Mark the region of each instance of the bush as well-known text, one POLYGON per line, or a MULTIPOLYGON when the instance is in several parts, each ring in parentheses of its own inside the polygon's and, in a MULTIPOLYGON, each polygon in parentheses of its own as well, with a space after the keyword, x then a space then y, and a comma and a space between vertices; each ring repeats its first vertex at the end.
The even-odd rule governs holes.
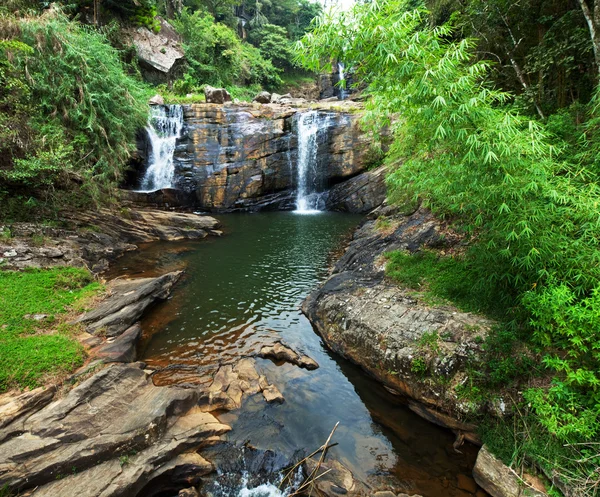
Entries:
POLYGON ((178 19, 172 22, 183 38, 186 57, 190 66, 190 73, 199 85, 206 84, 217 86, 241 85, 258 83, 267 87, 273 87, 281 83, 278 72, 269 59, 264 58, 258 49, 240 40, 235 32, 225 24, 215 23, 212 15, 199 11, 191 13, 188 9, 184 9, 178 19))
POLYGON ((66 191, 85 202, 100 199, 103 193, 119 182, 134 144, 137 130, 145 124, 147 116, 146 95, 143 85, 127 75, 116 50, 111 47, 103 34, 69 20, 54 9, 39 17, 20 18, 5 16, 0 18, 0 36, 10 41, 0 43, 0 136, 5 137, 0 143, 3 154, 0 171, 0 179, 15 193, 22 189, 45 202, 60 198, 59 204, 69 200, 69 195, 60 195, 57 191, 66 191))
MULTIPOLYGON (((574 154, 559 155, 566 145, 549 136, 543 124, 522 116, 509 105, 513 96, 493 89, 486 78, 490 63, 475 61, 472 40, 454 41, 452 26, 428 27, 426 11, 410 9, 408 1, 392 0, 356 5, 353 10, 317 20, 315 30, 299 43, 300 59, 310 69, 321 70, 334 56, 354 67, 356 77, 368 83, 367 119, 375 130, 393 121, 394 140, 387 160, 391 171, 388 182, 391 198, 400 203, 419 201, 441 216, 453 218, 461 229, 472 236, 472 248, 467 254, 469 266, 480 286, 499 293, 503 306, 514 307, 514 321, 529 332, 530 343, 546 352, 545 364, 556 378, 551 388, 529 394, 538 416, 544 426, 566 443, 599 435, 600 397, 600 337, 597 323, 600 310, 600 224, 597 219, 600 195, 595 168, 569 158, 574 154)), ((586 145, 593 158, 598 156, 597 140, 586 145)))

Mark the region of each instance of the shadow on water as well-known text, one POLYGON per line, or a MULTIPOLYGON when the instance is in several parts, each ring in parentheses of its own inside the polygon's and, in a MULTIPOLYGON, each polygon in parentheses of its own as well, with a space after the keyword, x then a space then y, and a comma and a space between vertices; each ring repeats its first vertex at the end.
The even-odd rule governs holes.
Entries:
POLYGON ((204 372, 259 349, 262 344, 280 338, 295 348, 310 355, 320 364, 320 368, 310 372, 288 364, 278 365, 269 360, 257 359, 257 366, 283 394, 286 403, 268 406, 259 394, 246 399, 241 409, 220 415, 220 420, 233 426, 228 439, 235 443, 248 442, 260 449, 270 449, 290 457, 299 449, 313 450, 324 442, 336 422, 340 422, 331 454, 373 487, 388 486, 397 491, 429 497, 466 497, 472 494, 459 489, 458 475, 470 476, 477 449, 466 444, 458 454, 453 450, 453 434, 424 421, 353 364, 330 354, 298 307, 313 287, 327 276, 331 252, 342 244, 361 217, 331 213, 312 216, 297 216, 290 212, 221 215, 225 237, 177 244, 153 244, 120 260, 110 275, 150 276, 177 269, 185 269, 185 275, 169 300, 154 309, 143 321, 144 336, 140 349, 141 356, 151 367, 168 369, 154 378, 157 384, 180 382, 203 383, 206 379, 204 372))

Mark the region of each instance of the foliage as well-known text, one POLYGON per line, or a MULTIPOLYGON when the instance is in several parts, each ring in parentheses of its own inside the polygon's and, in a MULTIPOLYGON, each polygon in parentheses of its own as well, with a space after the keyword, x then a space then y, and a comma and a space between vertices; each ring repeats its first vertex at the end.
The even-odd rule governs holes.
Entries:
POLYGON ((52 11, 40 17, 18 18, 7 16, 0 18, 0 36, 11 40, 0 45, 0 99, 0 135, 7 138, 2 140, 3 158, 0 169, 0 179, 14 196, 21 189, 30 196, 48 202, 61 196, 56 190, 81 191, 75 196, 98 199, 104 191, 118 182, 133 146, 137 130, 145 123, 147 112, 145 91, 142 85, 126 74, 116 51, 108 43, 103 34, 67 19, 60 12, 52 11))
POLYGON ((267 23, 256 29, 251 30, 249 36, 249 41, 258 47, 263 57, 270 59, 276 67, 283 69, 290 69, 294 66, 292 62, 294 57, 293 47, 284 28, 276 25, 267 23))
POLYGON ((71 327, 61 323, 64 315, 76 305, 100 290, 99 284, 94 282, 88 271, 77 268, 58 268, 46 270, 29 270, 21 272, 0 271, 0 286, 3 290, 0 296, 0 392, 12 388, 36 387, 42 383, 47 375, 63 374, 82 364, 84 353, 82 347, 71 336, 71 327), (36 314, 48 316, 39 321, 30 317, 36 314))
POLYGON ((194 12, 184 9, 178 19, 174 20, 174 25, 183 38, 186 57, 190 67, 191 75, 198 84, 208 84, 220 86, 225 86, 237 84, 259 84, 271 87, 278 85, 280 81, 277 70, 268 59, 263 58, 259 50, 252 46, 240 40, 235 32, 225 24, 215 23, 211 15, 198 11, 194 12))
POLYGON ((563 441, 585 441, 598 435, 600 365, 597 314, 600 285, 600 224, 598 216, 600 193, 593 172, 580 163, 558 159, 563 143, 552 142, 542 124, 524 117, 508 106, 512 95, 494 89, 486 78, 491 64, 473 59, 476 44, 470 39, 456 39, 451 25, 428 27, 426 10, 409 8, 406 1, 392 0, 356 5, 352 11, 318 18, 314 30, 299 43, 300 59, 311 70, 321 70, 333 56, 355 67, 356 77, 368 83, 368 120, 377 128, 391 122, 394 115, 400 116, 392 125, 394 140, 388 160, 390 167, 403 161, 388 177, 391 196, 397 202, 418 200, 442 216, 452 216, 464 231, 473 237, 473 248, 467 253, 469 269, 476 279, 478 289, 497 292, 503 305, 512 309, 514 322, 530 329, 532 343, 546 352, 545 364, 556 374, 553 388, 528 394, 543 425, 563 441))

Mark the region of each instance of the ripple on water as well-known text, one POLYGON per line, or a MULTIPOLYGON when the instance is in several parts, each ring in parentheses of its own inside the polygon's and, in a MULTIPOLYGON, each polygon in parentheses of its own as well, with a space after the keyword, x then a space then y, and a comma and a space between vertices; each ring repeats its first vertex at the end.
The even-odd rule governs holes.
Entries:
POLYGON ((149 261, 158 260, 156 274, 185 267, 185 276, 174 292, 173 298, 154 309, 143 321, 144 338, 141 348, 143 360, 153 367, 170 367, 154 377, 156 384, 207 381, 203 373, 213 371, 217 363, 233 363, 242 355, 250 355, 275 338, 280 338, 316 359, 321 368, 310 372, 286 364, 279 366, 268 360, 257 359, 257 364, 280 389, 286 400, 281 406, 266 405, 260 396, 248 397, 240 411, 221 415, 222 421, 232 423, 234 430, 228 435, 233 441, 251 441, 255 446, 274 449, 290 454, 299 448, 314 449, 324 442, 336 422, 340 421, 333 455, 362 478, 374 482, 391 477, 397 491, 429 497, 464 497, 468 495, 457 487, 457 474, 470 474, 474 458, 474 449, 467 447, 458 455, 452 449, 453 435, 423 421, 353 366, 329 353, 299 309, 302 299, 328 272, 329 254, 359 221, 357 217, 326 213, 315 216, 300 216, 289 213, 266 213, 258 215, 222 215, 226 236, 180 245, 156 244, 121 261, 130 274, 143 275, 149 261))

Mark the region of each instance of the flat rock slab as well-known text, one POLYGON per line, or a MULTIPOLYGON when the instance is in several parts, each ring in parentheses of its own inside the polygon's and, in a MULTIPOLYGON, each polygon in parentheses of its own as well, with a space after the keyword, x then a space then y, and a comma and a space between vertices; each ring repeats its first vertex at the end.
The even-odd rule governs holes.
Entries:
POLYGON ((147 308, 157 301, 167 299, 173 286, 181 276, 182 271, 176 271, 154 278, 145 278, 114 280, 108 284, 109 296, 94 310, 83 315, 76 321, 84 324, 88 332, 92 334, 102 334, 109 337, 118 336, 137 322, 147 308))
POLYGON ((117 212, 106 208, 95 211, 62 213, 61 215, 67 227, 61 228, 42 226, 32 223, 14 223, 10 226, 13 237, 6 242, 0 242, 0 260, 4 269, 17 270, 29 267, 41 268, 45 267, 66 266, 89 267, 95 274, 105 270, 111 261, 116 259, 125 253, 137 249, 136 244, 162 240, 167 241, 189 239, 198 239, 215 234, 220 225, 219 221, 210 216, 187 213, 170 212, 150 209, 123 209, 117 212), (39 246, 33 242, 37 238, 44 238, 44 246, 39 246))
POLYGON ((142 362, 128 365, 116 364, 110 365, 76 387, 65 396, 26 418, 18 418, 0 430, 0 488, 5 485, 12 491, 21 491, 40 486, 35 495, 86 496, 134 496, 163 465, 180 455, 195 450, 204 440, 229 431, 229 427, 218 422, 216 418, 196 407, 201 392, 193 388, 167 387, 156 387, 142 368, 142 362))
POLYGON ((224 410, 228 411, 241 408, 243 397, 256 394, 261 392, 268 403, 284 403, 284 397, 275 385, 269 384, 268 380, 256 370, 256 361, 252 358, 244 358, 234 365, 222 365, 215 374, 207 392, 200 403, 202 409, 206 411, 224 410))
POLYGON ((142 334, 141 326, 139 323, 132 326, 111 342, 107 343, 103 346, 94 354, 96 358, 102 359, 105 363, 116 362, 128 363, 136 361, 136 346, 142 334))

